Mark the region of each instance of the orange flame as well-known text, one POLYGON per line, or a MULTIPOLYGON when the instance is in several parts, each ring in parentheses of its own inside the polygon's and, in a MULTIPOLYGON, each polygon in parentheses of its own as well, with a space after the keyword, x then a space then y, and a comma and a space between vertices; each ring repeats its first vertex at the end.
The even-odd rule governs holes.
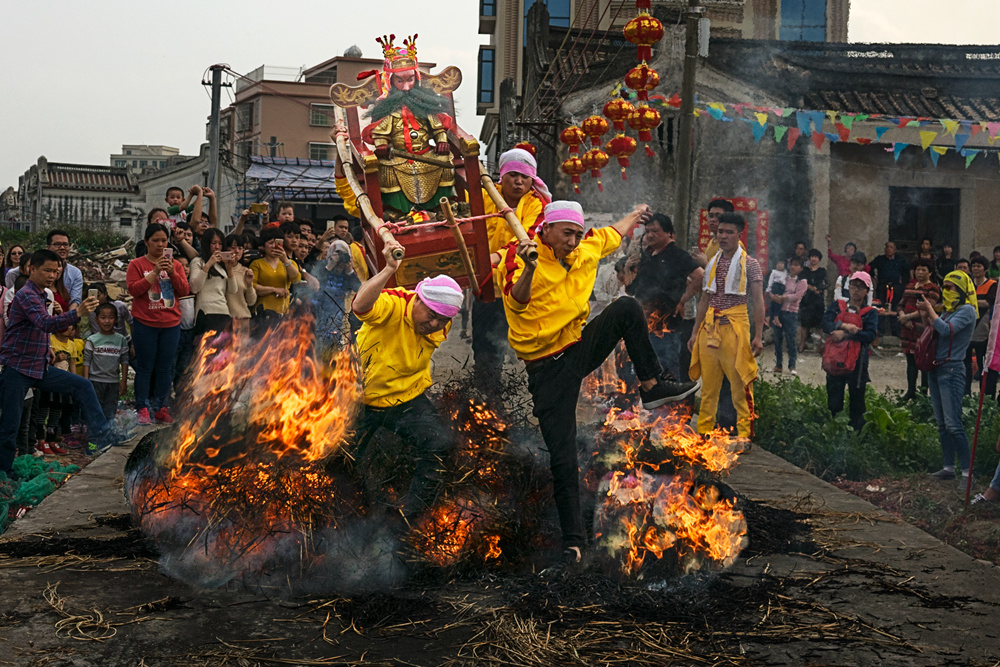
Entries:
POLYGON ((162 441, 155 454, 165 468, 162 475, 141 479, 132 490, 131 503, 144 531, 154 536, 166 531, 181 518, 189 521, 196 516, 199 527, 191 547, 245 570, 264 565, 272 538, 281 532, 297 534, 335 525, 332 503, 348 501, 337 498, 335 481, 323 470, 321 460, 338 450, 350 429, 361 395, 355 361, 349 351, 336 351, 329 365, 321 363, 313 352, 312 321, 308 318, 287 318, 258 341, 239 334, 222 334, 200 350, 170 444, 162 441))

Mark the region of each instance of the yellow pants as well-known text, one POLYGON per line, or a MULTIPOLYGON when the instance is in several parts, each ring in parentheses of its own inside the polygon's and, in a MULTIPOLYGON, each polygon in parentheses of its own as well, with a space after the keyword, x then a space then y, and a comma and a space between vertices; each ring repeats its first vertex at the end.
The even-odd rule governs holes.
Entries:
POLYGON ((736 331, 731 324, 717 324, 720 341, 718 349, 709 349, 704 331, 698 338, 702 385, 698 424, 698 432, 707 433, 715 429, 719 398, 724 377, 729 379, 733 403, 737 413, 737 430, 740 437, 750 438, 753 434, 752 385, 745 385, 736 367, 738 355, 738 341, 736 331))

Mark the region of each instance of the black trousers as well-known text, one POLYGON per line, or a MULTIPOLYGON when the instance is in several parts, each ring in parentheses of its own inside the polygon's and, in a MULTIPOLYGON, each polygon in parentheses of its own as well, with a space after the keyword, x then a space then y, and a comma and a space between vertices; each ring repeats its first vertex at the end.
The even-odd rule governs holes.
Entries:
POLYGON ((849 396, 849 408, 850 424, 855 431, 860 431, 865 424, 864 415, 866 410, 865 393, 868 382, 867 374, 861 378, 860 371, 842 376, 834 376, 827 374, 826 379, 826 385, 828 397, 828 408, 833 415, 839 414, 844 408, 844 391, 846 386, 849 396))
POLYGON ((364 470, 370 460, 370 453, 373 437, 380 427, 396 433, 410 446, 410 453, 414 463, 414 471, 407 495, 403 500, 403 512, 408 517, 416 516, 431 506, 437 498, 441 479, 442 460, 451 444, 450 432, 441 420, 434 406, 425 395, 421 394, 410 401, 386 408, 365 407, 356 430, 354 457, 359 466, 364 470))
POLYGON ((599 366, 613 352, 619 341, 624 342, 640 382, 656 378, 663 372, 649 339, 645 316, 638 302, 628 296, 615 301, 583 328, 580 340, 558 355, 526 364, 528 387, 533 399, 533 414, 538 419, 543 438, 549 453, 555 501, 558 512, 564 547, 583 547, 587 542, 583 524, 580 498, 576 411, 582 380, 599 366))
POLYGON ((474 301, 472 308, 472 344, 475 378, 481 388, 495 388, 499 386, 502 372, 502 366, 507 347, 508 324, 502 299, 498 298, 492 302, 474 301))
MULTIPOLYGON (((689 373, 691 362, 691 352, 688 348, 687 344, 692 335, 695 322, 694 319, 684 319, 679 327, 681 342, 681 348, 679 358, 680 375, 678 379, 683 382, 690 381, 689 373)), ((732 404, 731 397, 727 393, 729 405, 733 413, 733 424, 735 427, 735 410, 732 404)))

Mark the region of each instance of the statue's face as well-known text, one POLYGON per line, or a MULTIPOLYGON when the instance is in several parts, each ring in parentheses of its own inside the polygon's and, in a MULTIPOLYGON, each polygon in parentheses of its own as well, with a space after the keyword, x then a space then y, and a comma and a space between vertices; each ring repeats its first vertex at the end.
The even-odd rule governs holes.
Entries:
POLYGON ((394 87, 398 90, 406 92, 412 89, 416 83, 416 72, 411 70, 394 74, 392 76, 392 82, 394 87))

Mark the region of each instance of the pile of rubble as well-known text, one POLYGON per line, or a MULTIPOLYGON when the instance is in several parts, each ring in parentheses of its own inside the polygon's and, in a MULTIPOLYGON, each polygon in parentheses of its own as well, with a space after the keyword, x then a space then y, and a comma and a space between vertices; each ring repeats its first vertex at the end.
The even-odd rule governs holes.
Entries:
POLYGON ((82 271, 85 284, 101 282, 106 285, 110 300, 129 300, 126 283, 126 273, 128 262, 134 258, 134 242, 129 240, 118 246, 84 254, 77 254, 76 249, 71 250, 68 260, 82 271))

